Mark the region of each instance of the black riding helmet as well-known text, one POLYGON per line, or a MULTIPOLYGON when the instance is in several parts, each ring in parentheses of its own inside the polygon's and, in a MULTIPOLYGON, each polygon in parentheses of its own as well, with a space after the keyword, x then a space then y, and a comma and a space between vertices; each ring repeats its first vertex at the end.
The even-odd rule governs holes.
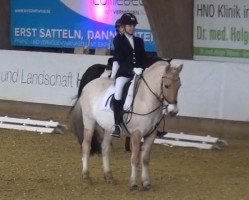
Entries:
POLYGON ((124 25, 137 25, 138 23, 137 19, 136 19, 135 15, 134 15, 131 13, 126 13, 122 15, 120 19, 121 20, 121 24, 124 25))
POLYGON ((117 19, 115 23, 115 28, 118 29, 121 25, 121 19, 117 19))

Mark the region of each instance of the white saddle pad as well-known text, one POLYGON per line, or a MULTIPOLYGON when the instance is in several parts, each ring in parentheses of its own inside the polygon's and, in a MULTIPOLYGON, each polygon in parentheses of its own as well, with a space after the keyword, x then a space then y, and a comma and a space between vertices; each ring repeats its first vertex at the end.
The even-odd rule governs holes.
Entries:
POLYGON ((115 86, 113 84, 109 87, 108 87, 103 98, 102 102, 100 104, 100 110, 108 111, 112 111, 110 107, 110 104, 112 97, 110 96, 114 95, 115 90, 115 86))
MULTIPOLYGON (((115 90, 115 86, 113 84, 109 87, 108 87, 106 91, 100 106, 100 110, 108 111, 112 112, 112 110, 110 106, 111 101, 112 97, 113 94, 114 96, 115 90)), ((127 95, 123 108, 125 110, 130 110, 131 105, 133 97, 134 85, 134 83, 135 77, 134 77, 129 87, 127 95)))

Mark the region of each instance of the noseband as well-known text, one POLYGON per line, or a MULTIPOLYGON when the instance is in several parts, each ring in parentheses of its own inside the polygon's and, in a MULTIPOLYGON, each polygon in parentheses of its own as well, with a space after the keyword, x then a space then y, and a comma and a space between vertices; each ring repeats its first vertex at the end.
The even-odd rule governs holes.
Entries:
POLYGON ((166 76, 162 76, 161 87, 161 96, 163 96, 163 99, 161 100, 165 100, 168 104, 177 104, 177 100, 172 101, 172 102, 168 100, 165 96, 164 92, 163 91, 163 81, 164 77, 166 79, 168 79, 174 82, 179 81, 180 77, 179 76, 177 77, 169 77, 165 75, 166 76))
POLYGON ((142 74, 141 76, 140 76, 142 80, 143 80, 147 87, 153 95, 157 98, 159 102, 163 103, 163 101, 165 101, 169 104, 177 104, 177 100, 172 101, 172 102, 167 99, 164 94, 163 89, 163 80, 164 78, 168 79, 172 81, 179 81, 180 77, 179 76, 174 78, 175 77, 162 76, 161 85, 161 94, 158 96, 150 87, 147 82, 144 78, 142 74))

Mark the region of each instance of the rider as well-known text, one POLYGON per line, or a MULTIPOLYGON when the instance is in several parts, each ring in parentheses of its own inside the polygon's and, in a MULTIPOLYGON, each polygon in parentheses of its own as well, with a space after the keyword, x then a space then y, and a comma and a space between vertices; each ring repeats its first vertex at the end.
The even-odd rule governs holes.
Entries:
POLYGON ((135 27, 138 23, 136 17, 131 13, 124 13, 120 19, 122 24, 124 28, 124 34, 118 36, 115 41, 114 48, 115 46, 114 52, 114 56, 117 61, 119 65, 116 76, 115 85, 115 91, 113 104, 114 110, 114 118, 115 120, 114 131, 110 134, 115 137, 120 137, 121 129, 120 125, 122 121, 122 105, 121 101, 123 86, 124 88, 125 83, 131 80, 135 73, 139 76, 146 65, 146 61, 147 57, 144 47, 144 43, 142 39, 138 37, 134 36, 135 27))
MULTIPOLYGON (((122 24, 121 23, 121 19, 117 19, 115 23, 116 35, 113 40, 114 50, 116 47, 117 41, 119 38, 120 37, 124 34, 124 28, 122 24)), ((111 78, 115 79, 117 71, 118 71, 119 67, 119 65, 117 61, 117 55, 116 57, 114 53, 113 60, 112 69, 111 78)))

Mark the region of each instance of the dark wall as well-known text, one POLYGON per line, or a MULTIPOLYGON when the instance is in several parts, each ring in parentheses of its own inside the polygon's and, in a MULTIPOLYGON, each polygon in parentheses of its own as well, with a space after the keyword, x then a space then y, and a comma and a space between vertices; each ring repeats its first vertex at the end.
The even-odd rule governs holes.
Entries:
MULTIPOLYGON (((157 52, 159 56, 166 58, 192 59, 193 37, 193 0, 150 0, 144 0, 144 4, 145 8, 151 27, 158 50, 157 52)), ((0 49, 13 49, 47 51, 57 52, 66 51, 62 49, 41 48, 21 47, 12 47, 10 44, 10 0, 0 0, 0 22, 1 26, 0 31, 0 49)))
POLYGON ((164 57, 171 58, 192 59, 193 55, 192 48, 193 50, 193 0, 156 0, 144 0, 144 5, 151 27, 158 50, 159 56, 164 57))
POLYGON ((1 0, 0 3, 0 49, 10 49, 10 15, 10 0, 1 0))

